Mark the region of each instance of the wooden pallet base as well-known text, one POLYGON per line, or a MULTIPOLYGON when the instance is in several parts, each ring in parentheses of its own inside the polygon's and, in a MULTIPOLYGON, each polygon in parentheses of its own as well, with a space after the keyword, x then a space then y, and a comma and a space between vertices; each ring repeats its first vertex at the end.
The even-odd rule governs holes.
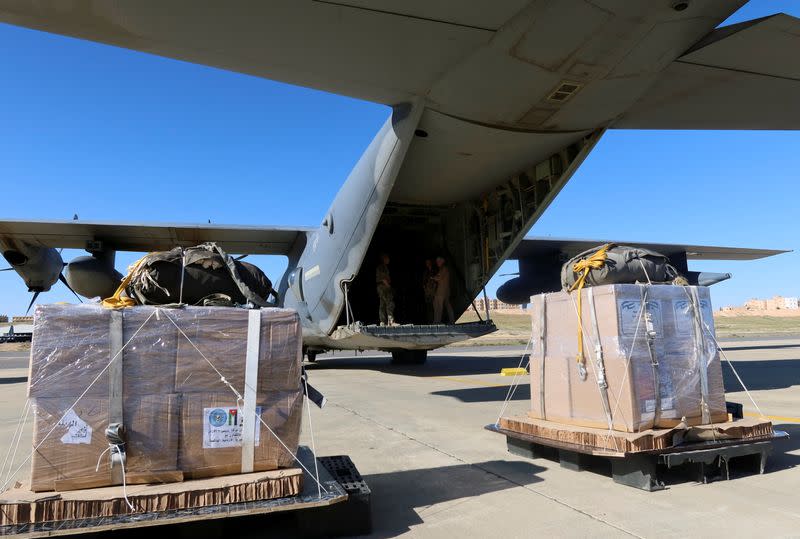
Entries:
MULTIPOLYGON (((701 429, 700 434, 691 441, 684 440, 668 447, 633 451, 614 451, 578 443, 574 441, 590 439, 555 435, 561 429, 551 426, 551 430, 540 428, 535 430, 538 435, 529 434, 507 429, 503 425, 519 426, 512 422, 502 422, 498 425, 488 425, 486 429, 506 436, 508 450, 513 454, 530 458, 542 457, 557 460, 563 468, 579 471, 590 469, 597 469, 597 465, 609 466, 614 482, 648 491, 665 489, 665 475, 671 470, 688 471, 692 480, 704 483, 720 478, 727 479, 731 477, 731 461, 751 463, 751 469, 756 473, 764 473, 768 456, 771 452, 773 439, 787 437, 785 432, 773 431, 770 423, 768 434, 755 435, 767 431, 764 426, 747 423, 729 424, 727 429, 701 429), (733 433, 740 435, 744 431, 749 438, 732 438, 733 433), (717 438, 703 440, 711 434, 717 438), (540 435, 551 435, 550 439, 540 435)), ((630 442, 625 433, 615 433, 621 435, 618 442, 630 442)), ((660 444, 666 437, 650 436, 660 444)), ((676 436, 673 431, 668 437, 676 436)))
MULTIPOLYGON (((168 532, 163 526, 188 525, 200 523, 211 525, 216 522, 215 529, 232 529, 231 537, 242 533, 235 523, 243 518, 290 512, 296 514, 298 523, 313 523, 312 527, 300 526, 299 534, 305 537, 322 537, 369 534, 371 527, 369 516, 370 492, 350 459, 344 456, 315 458, 309 448, 301 445, 296 456, 308 471, 318 469, 321 488, 307 471, 302 477, 302 489, 298 494, 274 499, 250 500, 227 503, 223 497, 213 505, 175 509, 158 509, 148 512, 132 512, 128 510, 112 516, 74 520, 63 520, 0 526, 0 536, 21 535, 31 538, 79 534, 148 527, 157 527, 165 529, 154 533, 177 534, 180 529, 172 527, 168 532), (301 518, 301 513, 309 516, 301 518)), ((9 507, 0 500, 0 513, 9 507)), ((211 480, 204 479, 185 482, 195 484, 211 480)))
POLYGON ((631 433, 557 423, 525 416, 502 417, 497 427, 502 429, 553 442, 547 445, 566 444, 572 448, 577 447, 584 449, 580 452, 602 456, 622 456, 630 453, 664 450, 687 442, 756 439, 771 436, 773 431, 771 422, 754 419, 739 419, 723 423, 691 427, 648 430, 636 433, 631 433))
MULTIPOLYGON (((128 500, 138 513, 179 510, 189 508, 200 508, 215 505, 283 498, 297 495, 301 490, 303 474, 299 468, 285 469, 163 484, 129 485, 126 490, 128 500)), ((101 518, 127 514, 132 512, 128 506, 121 486, 54 492, 34 493, 21 486, 0 494, 0 526, 101 518)))

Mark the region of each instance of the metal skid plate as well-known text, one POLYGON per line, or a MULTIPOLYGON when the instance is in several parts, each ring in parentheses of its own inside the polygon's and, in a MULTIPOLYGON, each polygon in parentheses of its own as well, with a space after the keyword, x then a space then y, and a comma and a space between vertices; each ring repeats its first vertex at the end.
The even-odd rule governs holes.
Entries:
POLYGON ((319 461, 348 495, 347 502, 334 506, 322 508, 314 511, 313 518, 303 519, 302 526, 307 535, 326 537, 366 535, 372 532, 371 503, 371 491, 351 460, 348 456, 320 457, 319 461))
POLYGON ((648 491, 664 490, 663 471, 680 467, 682 471, 694 472, 693 479, 703 484, 718 478, 729 479, 731 459, 737 459, 737 464, 748 459, 752 465, 751 472, 764 473, 768 457, 771 453, 773 440, 788 437, 786 432, 776 430, 770 439, 705 441, 674 447, 665 450, 634 453, 606 454, 584 447, 536 437, 499 428, 495 425, 486 425, 486 429, 506 436, 508 452, 528 458, 544 457, 558 460, 562 468, 578 471, 590 468, 600 460, 606 460, 610 465, 612 478, 617 483, 648 491))
MULTIPOLYGON (((320 482, 324 490, 318 488, 314 478, 305 471, 303 481, 303 489, 299 496, 276 499, 209 506, 200 508, 146 513, 136 513, 100 518, 0 527, 0 536, 25 534, 29 537, 53 536, 165 525, 193 523, 226 518, 241 517, 289 511, 318 511, 330 511, 333 515, 339 507, 344 508, 348 498, 348 493, 324 464, 322 458, 317 459, 318 466, 315 466, 312 452, 304 445, 298 449, 298 458, 308 470, 314 472, 318 467, 320 482)), ((335 457, 347 459, 355 474, 359 474, 347 457, 335 457)), ((325 536, 337 535, 333 533, 325 536)))

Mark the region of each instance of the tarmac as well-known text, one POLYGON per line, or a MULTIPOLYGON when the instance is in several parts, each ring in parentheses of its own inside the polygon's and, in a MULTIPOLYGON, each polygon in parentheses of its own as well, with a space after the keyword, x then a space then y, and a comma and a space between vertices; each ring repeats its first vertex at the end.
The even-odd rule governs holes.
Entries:
MULTIPOLYGON (((800 537, 800 375, 800 337, 722 342, 723 347, 762 412, 792 437, 776 442, 765 475, 743 473, 728 481, 699 484, 681 478, 669 484, 666 490, 650 493, 619 485, 601 471, 571 471, 548 459, 529 460, 507 453, 504 437, 482 429, 497 419, 513 378, 499 375, 502 367, 517 367, 524 347, 448 348, 431 353, 425 366, 393 366, 383 353, 341 353, 319 356, 317 363, 308 366, 310 382, 328 397, 325 409, 311 408, 314 441, 318 455, 349 454, 372 490, 373 537, 520 537, 543 536, 570 537, 677 537, 710 535, 800 537)), ((0 451, 5 456, 25 398, 27 353, 0 351, 0 451)), ((729 365, 723 365, 728 400, 743 403, 746 416, 759 414, 738 383, 729 365)), ((507 413, 522 412, 528 407, 529 391, 524 379, 508 405, 507 413)), ((309 422, 304 423, 302 443, 311 445, 309 422)), ((281 526, 279 536, 293 536, 291 528, 281 526)), ((22 462, 24 443, 15 460, 22 462)), ((270 528, 268 520, 257 535, 270 528)), ((22 440, 30 440, 29 426, 22 440)), ((27 467, 18 474, 24 479, 27 467)))

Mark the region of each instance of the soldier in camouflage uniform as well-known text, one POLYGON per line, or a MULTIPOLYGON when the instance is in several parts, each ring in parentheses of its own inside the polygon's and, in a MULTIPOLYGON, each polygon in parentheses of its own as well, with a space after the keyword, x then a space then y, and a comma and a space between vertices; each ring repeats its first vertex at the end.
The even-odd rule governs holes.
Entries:
POLYGON ((379 299, 379 317, 381 325, 394 325, 394 302, 389 269, 390 260, 388 254, 381 254, 381 262, 376 269, 376 280, 377 292, 379 299))

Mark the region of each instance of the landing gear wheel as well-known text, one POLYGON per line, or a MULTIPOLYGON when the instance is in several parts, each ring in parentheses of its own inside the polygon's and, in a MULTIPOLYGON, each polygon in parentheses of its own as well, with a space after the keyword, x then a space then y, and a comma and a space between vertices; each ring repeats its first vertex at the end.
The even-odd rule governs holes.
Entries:
POLYGON ((399 365, 420 365, 425 363, 427 359, 427 350, 396 350, 391 352, 392 354, 392 364, 399 365))
POLYGON ((308 362, 312 363, 316 362, 317 354, 317 353, 318 352, 310 350, 306 352, 306 357, 308 362))

